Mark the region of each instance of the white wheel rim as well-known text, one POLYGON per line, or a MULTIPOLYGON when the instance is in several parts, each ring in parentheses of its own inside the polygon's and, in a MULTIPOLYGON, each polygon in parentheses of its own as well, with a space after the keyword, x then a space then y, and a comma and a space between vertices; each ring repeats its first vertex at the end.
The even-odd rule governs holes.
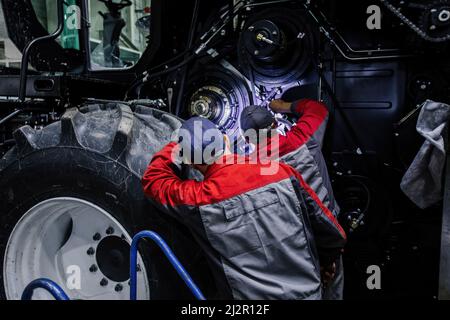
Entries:
MULTIPOLYGON (((92 300, 129 300, 129 281, 119 281, 107 277, 98 265, 96 254, 88 255, 88 249, 93 248, 95 252, 98 245, 108 237, 120 237, 130 244, 131 237, 119 222, 106 211, 92 203, 76 198, 62 197, 49 199, 39 203, 25 213, 13 229, 7 244, 3 267, 3 275, 5 291, 7 299, 20 299, 24 288, 32 281, 38 278, 48 278, 59 284, 71 299, 92 300), (96 233, 101 235, 101 240, 93 240, 96 233), (105 234, 108 228, 115 230, 109 235, 105 234), (100 285, 103 278, 107 279, 107 284, 100 285), (92 265, 98 266, 96 271, 92 271, 92 265)), ((149 299, 150 295, 146 271, 141 256, 137 258, 142 271, 138 273, 138 299, 149 299)), ((43 290, 36 290, 32 299, 53 299, 50 295, 43 290)), ((128 267, 130 261, 124 261, 128 267)))

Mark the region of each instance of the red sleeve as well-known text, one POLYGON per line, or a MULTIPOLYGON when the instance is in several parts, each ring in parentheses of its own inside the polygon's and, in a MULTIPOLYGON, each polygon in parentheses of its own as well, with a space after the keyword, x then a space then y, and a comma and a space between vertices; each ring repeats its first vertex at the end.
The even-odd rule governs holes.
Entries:
POLYGON ((328 111, 326 107, 323 103, 314 100, 304 99, 294 103, 293 102, 291 109, 300 116, 299 120, 285 136, 280 136, 280 155, 283 155, 296 149, 306 143, 316 132, 327 119, 328 115, 328 111))
POLYGON ((174 208, 177 204, 188 203, 194 203, 200 200, 198 198, 202 193, 200 191, 202 188, 202 182, 198 182, 194 180, 181 180, 174 171, 174 164, 172 160, 173 149, 179 146, 174 142, 172 142, 167 145, 159 152, 154 155, 142 179, 142 183, 145 194, 158 203, 167 206, 174 208))

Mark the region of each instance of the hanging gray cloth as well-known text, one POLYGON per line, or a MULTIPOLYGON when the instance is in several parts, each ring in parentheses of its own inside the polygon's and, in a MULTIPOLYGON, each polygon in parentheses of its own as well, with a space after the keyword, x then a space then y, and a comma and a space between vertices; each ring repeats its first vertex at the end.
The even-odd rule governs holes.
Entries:
POLYGON ((405 194, 419 207, 423 209, 428 207, 438 202, 442 199, 442 187, 446 153, 446 148, 447 140, 446 135, 448 122, 450 118, 450 106, 446 104, 427 100, 421 107, 416 129, 419 134, 426 139, 415 158, 402 179, 400 187, 405 194))

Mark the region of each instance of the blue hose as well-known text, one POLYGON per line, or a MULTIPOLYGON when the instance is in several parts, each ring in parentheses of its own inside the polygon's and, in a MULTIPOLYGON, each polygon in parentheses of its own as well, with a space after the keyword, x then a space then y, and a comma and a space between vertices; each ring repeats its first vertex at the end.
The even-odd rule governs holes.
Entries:
POLYGON ((142 231, 135 235, 132 241, 131 247, 130 262, 130 300, 136 300, 137 298, 137 246, 139 242, 142 238, 149 238, 155 242, 160 248, 166 256, 179 275, 184 281, 189 289, 198 300, 206 300, 202 293, 198 287, 194 282, 188 273, 184 268, 180 262, 176 257, 170 248, 166 243, 157 233, 150 231, 142 231))
POLYGON ((33 281, 29 284, 27 286, 24 290, 22 294, 21 300, 31 300, 35 289, 41 288, 47 291, 57 300, 70 300, 69 298, 61 287, 51 280, 42 278, 41 279, 37 279, 33 281))

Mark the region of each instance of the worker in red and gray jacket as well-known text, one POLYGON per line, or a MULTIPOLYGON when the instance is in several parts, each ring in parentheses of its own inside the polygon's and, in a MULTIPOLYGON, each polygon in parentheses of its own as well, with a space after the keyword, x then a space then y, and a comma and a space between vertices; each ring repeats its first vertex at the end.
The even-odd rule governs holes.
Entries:
POLYGON ((283 162, 288 164, 297 170, 318 195, 322 202, 337 216, 339 212, 339 208, 334 197, 332 188, 327 168, 321 149, 328 119, 328 111, 324 104, 310 99, 305 99, 293 103, 289 103, 281 100, 274 100, 269 104, 272 111, 279 113, 287 113, 291 112, 299 115, 299 120, 286 135, 276 135, 270 134, 277 125, 277 121, 273 114, 265 108, 258 106, 250 106, 244 109, 241 115, 241 129, 245 132, 250 129, 267 131, 267 141, 258 141, 258 154, 272 156, 271 159, 278 158, 283 162))
MULTIPOLYGON (((244 109, 241 115, 241 128, 246 136, 253 136, 246 133, 250 130, 258 130, 258 135, 252 135, 258 138, 252 143, 256 144, 256 154, 258 158, 265 157, 279 160, 295 168, 305 181, 315 192, 319 198, 337 218, 339 207, 335 200, 327 168, 321 149, 328 119, 328 111, 324 104, 314 100, 304 99, 293 103, 289 103, 282 100, 275 100, 270 103, 271 110, 278 113, 296 113, 299 117, 298 122, 284 135, 278 134, 275 129, 277 125, 276 117, 267 109, 259 106, 250 106, 244 109)), ((339 259, 336 264, 338 269, 337 275, 326 294, 326 298, 333 299, 341 299, 343 294, 343 278, 342 263, 339 259)))
MULTIPOLYGON (((330 268, 346 241, 345 234, 333 215, 322 203, 314 192, 294 169, 282 163, 248 163, 248 159, 230 152, 229 139, 217 129, 212 122, 201 118, 192 118, 182 124, 179 141, 170 143, 154 156, 142 179, 144 192, 168 213, 187 226, 204 250, 213 267, 213 272, 221 294, 220 298, 247 299, 321 299, 321 267, 331 272, 330 268), (188 164, 201 172, 204 177, 202 181, 183 179, 177 175, 179 163, 188 164), (261 174, 269 168, 273 169, 270 174, 261 174)), ((323 272, 322 276, 329 277, 329 273, 323 272)))

